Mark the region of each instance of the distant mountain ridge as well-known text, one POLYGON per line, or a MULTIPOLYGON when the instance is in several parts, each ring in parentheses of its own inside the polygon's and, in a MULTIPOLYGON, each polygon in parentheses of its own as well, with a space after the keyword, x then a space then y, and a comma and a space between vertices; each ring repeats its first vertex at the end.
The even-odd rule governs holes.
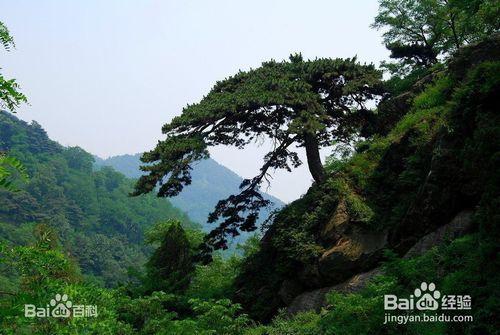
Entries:
MULTIPOLYGON (((185 187, 179 195, 173 198, 169 199, 172 204, 183 211, 187 213, 192 220, 202 225, 205 231, 211 230, 215 226, 206 223, 208 215, 214 208, 218 201, 238 192, 243 178, 228 168, 210 158, 198 162, 193 166, 192 175, 192 184, 185 187)), ((141 153, 132 155, 126 154, 103 159, 96 157, 96 166, 111 166, 116 170, 131 178, 137 178, 141 176, 142 172, 139 168, 141 164, 140 159, 141 153)), ((264 197, 274 203, 269 209, 263 209, 260 216, 259 223, 263 222, 269 215, 272 210, 279 208, 285 205, 281 200, 263 192, 264 197)))

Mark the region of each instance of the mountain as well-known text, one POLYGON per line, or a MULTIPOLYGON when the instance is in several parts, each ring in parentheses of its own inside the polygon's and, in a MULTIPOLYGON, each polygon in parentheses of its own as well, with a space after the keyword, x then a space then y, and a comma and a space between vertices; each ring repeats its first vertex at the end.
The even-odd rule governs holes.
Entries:
MULTIPOLYGON (((59 240, 63 250, 80 265, 83 274, 97 282, 110 287, 128 279, 128 268, 141 268, 151 251, 143 242, 143 232, 156 222, 174 218, 179 219, 185 227, 200 227, 189 219, 187 215, 172 205, 168 200, 149 195, 133 198, 128 196, 133 187, 134 181, 106 166, 97 170, 93 169, 94 159, 92 155, 77 147, 64 147, 48 138, 47 134, 37 122, 29 124, 5 112, 0 112, 0 152, 4 151, 21 161, 28 171, 29 182, 21 186, 18 192, 0 191, 0 248, 2 244, 13 246, 37 243, 37 238, 43 235, 50 236, 51 243, 59 240)), ((0 287, 7 282, 8 271, 0 268, 0 287)))
POLYGON ((315 184, 299 199, 288 205, 276 215, 262 239, 261 248, 247 260, 235 281, 235 301, 242 304, 248 314, 263 321, 272 320, 280 309, 287 308, 286 315, 314 310, 329 314, 321 320, 332 324, 328 332, 317 330, 309 333, 336 334, 454 334, 495 333, 496 328, 486 329, 495 315, 491 308, 498 300, 499 285, 498 251, 500 212, 500 114, 497 109, 500 90, 500 34, 458 51, 441 67, 433 67, 406 82, 395 76, 390 98, 378 104, 376 118, 372 130, 376 135, 356 145, 356 151, 349 158, 331 157, 325 166, 330 180, 322 185, 315 184), (474 328, 405 328, 382 328, 384 295, 405 291, 408 298, 421 283, 431 282, 439 286, 442 293, 465 294, 474 299, 474 328))
MULTIPOLYGON (((206 223, 208 215, 214 208, 218 201, 238 192, 238 187, 244 179, 226 167, 209 158, 198 162, 193 166, 192 175, 192 184, 188 185, 178 196, 170 199, 172 204, 188 214, 191 219, 202 225, 204 231, 210 231, 214 226, 206 223)), ((101 159, 96 156, 96 166, 109 166, 131 178, 138 178, 142 172, 138 169, 141 164, 140 159, 141 154, 127 155, 114 156, 107 159, 101 159)), ((277 198, 263 192, 264 197, 272 202, 272 207, 262 210, 259 221, 259 225, 267 218, 272 211, 285 205, 282 201, 277 198)), ((236 241, 240 242, 244 239, 240 238, 236 241)), ((245 237, 249 235, 243 233, 242 236, 245 237)))

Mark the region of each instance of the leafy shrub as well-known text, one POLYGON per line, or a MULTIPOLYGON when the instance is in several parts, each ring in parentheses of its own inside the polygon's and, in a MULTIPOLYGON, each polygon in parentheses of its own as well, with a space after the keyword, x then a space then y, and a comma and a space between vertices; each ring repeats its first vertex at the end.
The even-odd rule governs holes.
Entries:
POLYGON ((321 317, 318 313, 310 312, 303 313, 300 313, 293 317, 288 316, 284 313, 278 314, 269 325, 262 325, 245 330, 245 335, 285 335, 283 334, 292 335, 314 335, 321 334, 321 330, 319 324, 321 317))
POLYGON ((233 283, 240 267, 241 259, 235 256, 225 259, 221 255, 216 255, 211 263, 204 265, 197 265, 195 272, 188 289, 186 295, 193 298, 204 299, 221 299, 231 297, 232 293, 234 290, 233 283))

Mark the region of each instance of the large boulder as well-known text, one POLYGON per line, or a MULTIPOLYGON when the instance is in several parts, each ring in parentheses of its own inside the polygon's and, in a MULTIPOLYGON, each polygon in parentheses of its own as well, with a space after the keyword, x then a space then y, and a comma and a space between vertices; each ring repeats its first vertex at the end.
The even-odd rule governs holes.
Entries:
POLYGON ((377 263, 381 256, 383 248, 387 246, 387 232, 380 232, 378 233, 368 232, 359 226, 353 224, 342 235, 332 247, 325 251, 319 259, 318 268, 320 275, 328 282, 334 283, 371 268, 377 263))
MULTIPOLYGON (((313 262, 303 264, 296 278, 305 290, 325 286, 333 285, 342 282, 353 275, 373 268, 378 262, 382 255, 382 251, 387 245, 387 237, 388 235, 386 231, 378 232, 369 231, 359 222, 357 222, 350 216, 345 199, 340 199, 337 206, 330 219, 322 228, 319 235, 322 242, 326 250, 313 262)), ((284 281, 280 291, 286 292, 290 292, 288 281, 284 281)), ((280 296, 286 296, 286 294, 280 294, 280 296)), ((286 299, 282 300, 286 303, 286 299)))
POLYGON ((278 295, 285 304, 290 304, 297 295, 301 293, 304 289, 301 284, 294 280, 284 280, 278 292, 278 295))
MULTIPOLYGON (((293 315, 302 312, 313 310, 317 311, 326 306, 326 295, 333 290, 342 293, 354 293, 359 291, 364 288, 371 279, 382 273, 381 267, 377 267, 372 270, 360 273, 353 276, 341 283, 333 286, 324 287, 302 293, 294 298, 287 308, 287 313, 293 315)), ((473 212, 470 210, 463 210, 456 215, 449 223, 443 226, 419 239, 417 243, 409 249, 403 257, 408 258, 419 256, 434 247, 464 235, 472 229, 472 220, 473 212)), ((374 237, 371 242, 366 244, 367 250, 377 250, 378 246, 382 244, 382 237, 374 237)), ((345 253, 347 258, 350 253, 359 258, 361 248, 353 247, 351 251, 345 253)), ((330 255, 324 255, 326 258, 330 255)))
POLYGON ((342 234, 346 232, 349 226, 350 218, 348 211, 347 206, 345 199, 339 200, 339 202, 331 218, 323 228, 319 236, 325 241, 336 241, 340 239, 342 234))
POLYGON ((376 268, 370 271, 358 274, 341 283, 334 286, 321 288, 303 293, 294 298, 286 310, 288 314, 293 315, 301 312, 312 311, 310 310, 318 311, 327 305, 326 296, 329 292, 334 291, 345 293, 351 293, 356 292, 365 287, 368 282, 374 277, 382 273, 381 268, 376 268))
POLYGON ((447 241, 452 240, 464 235, 472 229, 472 222, 473 210, 463 210, 454 217, 451 222, 439 228, 433 232, 423 237, 413 246, 407 251, 403 258, 409 258, 421 255, 435 246, 439 245, 447 241))

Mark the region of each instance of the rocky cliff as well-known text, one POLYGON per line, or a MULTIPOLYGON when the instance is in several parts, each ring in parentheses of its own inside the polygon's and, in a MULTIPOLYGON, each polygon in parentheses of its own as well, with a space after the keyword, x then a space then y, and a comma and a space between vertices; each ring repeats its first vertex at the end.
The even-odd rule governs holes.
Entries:
POLYGON ((263 238, 260 251, 249 259, 237 283, 239 289, 235 297, 258 319, 267 320, 279 309, 287 306, 290 313, 319 307, 324 304, 324 295, 331 290, 345 291, 358 288, 380 271, 377 267, 384 258, 384 250, 391 250, 400 256, 418 254, 446 240, 445 235, 457 236, 469 230, 477 230, 477 224, 471 215, 488 192, 486 181, 494 179, 496 158, 498 153, 498 139, 494 139, 499 118, 494 101, 499 92, 497 75, 500 50, 500 37, 494 36, 488 40, 461 50, 443 67, 434 68, 417 81, 410 90, 388 98, 378 106, 378 118, 373 122, 369 139, 357 145, 355 152, 349 159, 335 161, 326 166, 330 177, 323 185, 313 185, 305 195, 279 212, 263 238))

